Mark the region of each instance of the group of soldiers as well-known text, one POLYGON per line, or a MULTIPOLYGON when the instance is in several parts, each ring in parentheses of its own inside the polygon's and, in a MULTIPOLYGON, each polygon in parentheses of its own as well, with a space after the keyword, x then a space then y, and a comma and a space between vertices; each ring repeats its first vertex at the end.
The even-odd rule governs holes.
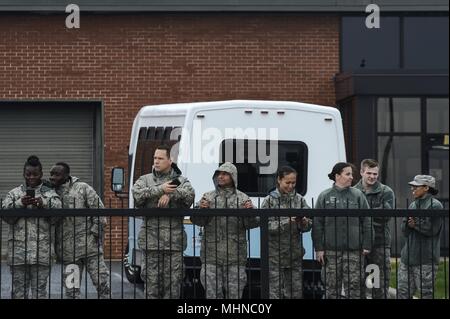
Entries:
MULTIPOLYGON (((56 259, 63 264, 63 278, 65 289, 65 298, 81 298, 80 285, 84 268, 87 270, 98 293, 98 298, 110 298, 110 274, 104 260, 101 239, 101 235, 106 224, 106 217, 39 217, 38 212, 35 217, 2 217, 10 225, 8 245, 8 263, 12 276, 11 297, 15 299, 29 298, 30 290, 32 298, 48 298, 48 280, 51 270, 52 260, 56 254, 56 259)), ((24 164, 23 173, 25 183, 15 188, 8 193, 2 204, 4 209, 21 208, 36 210, 52 208, 67 208, 71 209, 88 208, 104 208, 103 203, 93 188, 76 177, 70 175, 70 168, 67 163, 59 162, 52 167, 50 173, 50 182, 43 180, 43 169, 39 158, 31 155, 24 164)))
MULTIPOLYGON (((302 263, 304 252, 301 233, 311 231, 317 259, 322 265, 322 280, 325 285, 325 298, 366 298, 364 265, 373 264, 380 269, 380 287, 372 290, 372 298, 388 298, 391 263, 389 217, 311 217, 269 217, 269 272, 270 298, 303 298, 302 263)), ((132 191, 137 208, 188 208, 192 206, 201 209, 255 209, 249 197, 238 189, 238 176, 236 166, 226 161, 213 174, 213 190, 202 195, 198 203, 193 204, 195 192, 188 179, 182 176, 180 171, 170 158, 169 146, 160 145, 154 153, 154 164, 152 173, 140 177, 133 186, 132 191)), ((203 215, 200 210, 193 210, 190 219, 192 223, 202 227, 201 259, 202 263, 200 278, 207 298, 241 298, 247 281, 245 270, 247 259, 246 230, 260 226, 258 217, 214 216, 203 215)), ((164 217, 146 217, 139 234, 139 245, 145 254, 142 268, 147 298, 179 298, 182 273, 182 252, 184 248, 182 218, 164 217)), ((431 298, 439 260, 440 234, 442 227, 442 219, 431 216, 405 218, 401 226, 407 241, 402 249, 397 298, 411 298, 417 289, 423 298, 431 298)), ((378 181, 379 164, 375 159, 362 160, 360 171, 362 179, 353 187, 353 163, 337 163, 328 177, 334 182, 332 187, 323 191, 316 200, 315 209, 394 209, 395 197, 392 189, 378 181)), ((285 166, 278 169, 275 189, 264 199, 261 208, 286 209, 310 209, 303 197, 296 192, 297 173, 293 168, 285 166)), ((434 177, 427 175, 417 175, 410 184, 414 200, 410 209, 442 209, 442 204, 432 196, 437 194, 434 177)))
MULTIPOLYGON (((373 217, 314 217, 312 237, 317 259, 322 265, 322 279, 325 285, 325 298, 333 298, 366 298, 365 265, 376 266, 379 270, 380 288, 371 287, 372 299, 389 298, 389 286, 391 270, 390 255, 391 233, 389 225, 390 217, 376 216, 376 210, 373 217)), ((433 298, 434 285, 440 257, 440 236, 442 229, 442 218, 431 214, 429 216, 404 218, 400 227, 406 240, 401 252, 396 299, 411 299, 418 290, 421 298, 428 299, 433 298)), ((377 161, 372 159, 366 159, 361 162, 360 172, 361 180, 352 188, 354 165, 349 163, 337 163, 328 177, 335 182, 332 187, 322 192, 317 199, 315 209, 395 209, 395 197, 392 189, 378 181, 379 165, 377 161)), ((433 196, 438 193, 435 178, 429 175, 416 175, 413 181, 409 182, 414 200, 408 209, 443 209, 443 205, 433 196)))
MULTIPOLYGON (((303 298, 303 276, 302 263, 304 252, 301 233, 311 231, 316 258, 322 265, 322 280, 325 286, 325 298, 366 298, 364 265, 373 264, 380 268, 380 288, 372 288, 372 298, 387 298, 391 267, 389 217, 366 216, 356 217, 327 217, 318 215, 313 217, 269 217, 269 272, 270 298, 303 298)), ((256 209, 249 197, 238 189, 238 171, 232 163, 225 162, 212 175, 214 189, 202 195, 199 203, 194 203, 195 192, 191 184, 171 159, 169 146, 159 145, 154 152, 152 173, 139 177, 132 188, 136 208, 199 208, 190 211, 190 222, 202 227, 201 262, 200 280, 205 290, 206 298, 241 298, 246 284, 247 242, 247 231, 260 225, 259 217, 250 216, 209 216, 200 209, 256 209)), ((14 298, 26 298, 31 283, 33 297, 45 298, 49 270, 51 226, 56 225, 56 250, 63 264, 87 268, 100 298, 108 298, 110 294, 109 273, 104 261, 101 240, 101 231, 107 220, 98 217, 30 218, 26 219, 9 217, 4 219, 11 225, 8 255, 13 279, 12 294, 14 298)), ((146 216, 139 231, 138 244, 143 253, 141 275, 144 280, 146 298, 180 298, 183 273, 183 252, 187 245, 183 222, 184 217, 146 216)), ((26 183, 9 192, 3 204, 4 208, 102 208, 103 204, 93 188, 71 176, 67 163, 56 163, 50 172, 51 187, 42 182, 42 166, 37 158, 32 155, 24 165, 24 176, 26 183), (29 196, 29 189, 34 189, 34 196, 29 196)), ((416 290, 420 290, 422 298, 431 298, 439 257, 442 222, 438 216, 404 218, 402 228, 406 241, 401 253, 397 298, 411 298, 416 290)), ((377 160, 367 159, 362 161, 360 169, 362 179, 353 187, 353 163, 336 163, 328 177, 334 182, 332 187, 322 191, 315 203, 315 209, 395 209, 395 197, 392 189, 378 181, 379 166, 377 160)), ((296 190, 297 172, 291 167, 285 166, 278 169, 275 189, 264 198, 261 208, 282 209, 310 209, 305 200, 296 190)), ((418 175, 409 183, 414 199, 409 209, 442 209, 442 204, 432 196, 437 194, 434 177, 427 175, 418 175)), ((80 297, 79 287, 66 288, 66 296, 71 299, 80 297)))

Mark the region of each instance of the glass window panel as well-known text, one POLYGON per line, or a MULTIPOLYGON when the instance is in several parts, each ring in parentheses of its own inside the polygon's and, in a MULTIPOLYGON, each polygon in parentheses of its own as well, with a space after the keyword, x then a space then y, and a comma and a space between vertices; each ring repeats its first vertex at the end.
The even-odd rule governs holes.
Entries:
MULTIPOLYGON (((412 198, 410 189, 408 182, 412 180, 414 176, 421 173, 421 162, 420 137, 401 137, 397 136, 393 137, 381 136, 378 139, 378 159, 380 163, 380 181, 392 188, 395 194, 397 208, 407 208, 412 198)), ((402 219, 400 216, 395 224, 394 219, 391 220, 392 243, 392 254, 399 256, 404 243, 404 239, 400 227, 402 219), (398 225, 395 231, 395 225, 398 225)))
POLYGON ((392 107, 389 103, 389 98, 379 98, 377 104, 378 132, 421 132, 420 115, 420 98, 392 98, 392 107))
POLYGON ((449 22, 448 17, 405 17, 404 22, 404 50, 405 54, 404 61, 404 67, 411 69, 448 69, 449 53, 449 22))
MULTIPOLYGON (((275 141, 257 140, 243 140, 229 139, 223 141, 221 147, 221 164, 226 161, 230 161, 236 166, 238 173, 239 189, 247 194, 255 196, 266 196, 270 191, 276 187, 276 168, 273 174, 266 174, 260 169, 269 165, 261 163, 258 150, 265 144, 265 153, 272 158, 270 143, 276 143, 275 141)), ((278 141, 277 167, 290 166, 298 172, 296 188, 298 193, 305 195, 307 188, 307 180, 305 172, 307 172, 307 148, 306 144, 302 142, 286 141, 278 141)))
POLYGON ((178 142, 181 136, 181 127, 150 127, 148 128, 141 128, 137 145, 134 167, 133 183, 141 176, 152 172, 153 162, 153 158, 156 148, 162 144, 172 147, 171 154, 172 159, 176 162, 178 155, 178 142))
POLYGON ((438 195, 435 197, 439 198, 448 208, 449 192, 449 153, 448 149, 446 150, 441 149, 437 150, 429 150, 429 174, 435 177, 436 181, 436 187, 439 191, 438 195))
MULTIPOLYGON (((441 201, 444 206, 447 210, 449 207, 449 153, 448 149, 433 149, 428 152, 429 156, 429 174, 435 177, 436 181, 436 189, 440 191, 436 196, 437 199, 441 201)), ((442 231, 441 238, 441 253, 445 252, 446 256, 448 254, 449 244, 448 237, 449 239, 449 220, 450 219, 446 218, 445 223, 445 231, 446 232, 442 231)))
POLYGON ((449 98, 429 98, 426 100, 427 116, 427 133, 449 133, 449 98))
POLYGON ((391 116, 389 110, 389 103, 390 99, 388 98, 378 98, 377 101, 377 122, 378 132, 389 132, 390 130, 390 124, 391 116))
POLYGON ((342 70, 345 71, 361 69, 390 69, 399 68, 400 45, 399 44, 399 17, 380 17, 380 28, 376 28, 368 29, 365 24, 366 15, 360 17, 344 17, 342 20, 342 70))
POLYGON ((389 186, 394 190, 397 200, 397 207, 402 208, 407 208, 406 200, 411 201, 411 194, 408 182, 412 180, 414 176, 421 173, 421 150, 420 137, 400 136, 389 137, 387 136, 380 136, 378 139, 378 159, 380 163, 380 173, 381 181, 389 186))

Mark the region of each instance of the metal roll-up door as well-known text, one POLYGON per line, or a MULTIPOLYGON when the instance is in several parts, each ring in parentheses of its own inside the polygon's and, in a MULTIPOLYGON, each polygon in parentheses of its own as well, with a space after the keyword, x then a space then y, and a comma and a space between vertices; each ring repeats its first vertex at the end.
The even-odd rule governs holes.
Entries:
MULTIPOLYGON (((51 166, 58 161, 65 161, 70 165, 71 174, 92 185, 94 176, 93 172, 94 168, 95 143, 94 128, 95 111, 93 107, 67 107, 64 103, 60 105, 39 103, 13 104, 1 103, 0 108, 0 196, 3 200, 8 191, 24 182, 22 176, 24 163, 29 155, 35 155, 39 157, 43 166, 44 179, 48 179, 51 166)), ((3 220, 2 225, 2 239, 1 256, 6 254, 6 241, 8 234, 8 226, 3 220)))

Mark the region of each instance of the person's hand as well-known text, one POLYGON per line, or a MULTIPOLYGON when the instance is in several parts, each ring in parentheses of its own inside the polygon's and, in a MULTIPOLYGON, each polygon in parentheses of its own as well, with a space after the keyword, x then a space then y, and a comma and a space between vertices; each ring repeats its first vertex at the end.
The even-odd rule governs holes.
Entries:
POLYGON ((249 209, 253 208, 253 205, 251 200, 249 198, 243 205, 244 208, 249 209))
POLYGON ((325 256, 324 251, 316 251, 316 260, 322 265, 326 264, 325 263, 324 254, 325 256))
POLYGON ((309 219, 306 217, 295 217, 295 221, 299 226, 303 228, 307 227, 309 223, 309 219))
POLYGON ((170 194, 174 192, 176 190, 177 186, 175 185, 170 184, 171 181, 170 181, 168 182, 167 182, 163 184, 162 183, 162 188, 165 194, 170 194))
POLYGON ((34 197, 31 197, 27 195, 26 195, 21 198, 22 205, 23 204, 25 206, 32 205, 34 202, 34 197))
POLYGON ((162 195, 158 202, 157 207, 162 208, 166 208, 168 206, 170 199, 170 198, 167 194, 163 194, 165 195, 162 195))
POLYGON ((43 206, 43 201, 41 197, 37 197, 39 198, 35 198, 35 200, 33 204, 34 205, 38 208, 42 208, 43 206))
POLYGON ((203 198, 200 201, 200 203, 199 207, 205 209, 205 208, 209 208, 210 206, 209 200, 208 202, 205 198, 203 198))
POLYGON ((31 197, 26 195, 21 198, 21 200, 23 205, 25 206, 32 205, 38 208, 42 208, 43 206, 43 201, 41 197, 31 197))
POLYGON ((408 227, 413 228, 415 228, 416 224, 414 218, 412 217, 408 217, 408 223, 407 221, 408 227))
POLYGON ((365 256, 369 254, 370 254, 370 250, 363 249, 362 254, 365 256))

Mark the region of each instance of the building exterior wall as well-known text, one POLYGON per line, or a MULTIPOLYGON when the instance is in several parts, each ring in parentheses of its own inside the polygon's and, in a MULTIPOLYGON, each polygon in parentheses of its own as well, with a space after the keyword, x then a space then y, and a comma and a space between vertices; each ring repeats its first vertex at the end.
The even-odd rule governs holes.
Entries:
MULTIPOLYGON (((104 112, 104 197, 106 206, 121 207, 109 189, 111 168, 115 166, 127 167, 127 147, 133 119, 141 106, 150 104, 238 99, 266 99, 299 101, 332 106, 335 102, 334 75, 339 72, 339 17, 332 15, 304 15, 293 13, 165 13, 98 15, 81 14, 81 29, 66 29, 64 15, 47 15, 2 13, 0 21, 0 100, 33 100, 102 101, 104 112)), ((106 243, 112 234, 112 257, 121 258, 122 240, 121 218, 112 218, 111 231, 107 230, 106 243)), ((106 246, 105 253, 109 256, 110 248, 106 246)), ((44 168, 47 175, 49 168, 44 168)))

